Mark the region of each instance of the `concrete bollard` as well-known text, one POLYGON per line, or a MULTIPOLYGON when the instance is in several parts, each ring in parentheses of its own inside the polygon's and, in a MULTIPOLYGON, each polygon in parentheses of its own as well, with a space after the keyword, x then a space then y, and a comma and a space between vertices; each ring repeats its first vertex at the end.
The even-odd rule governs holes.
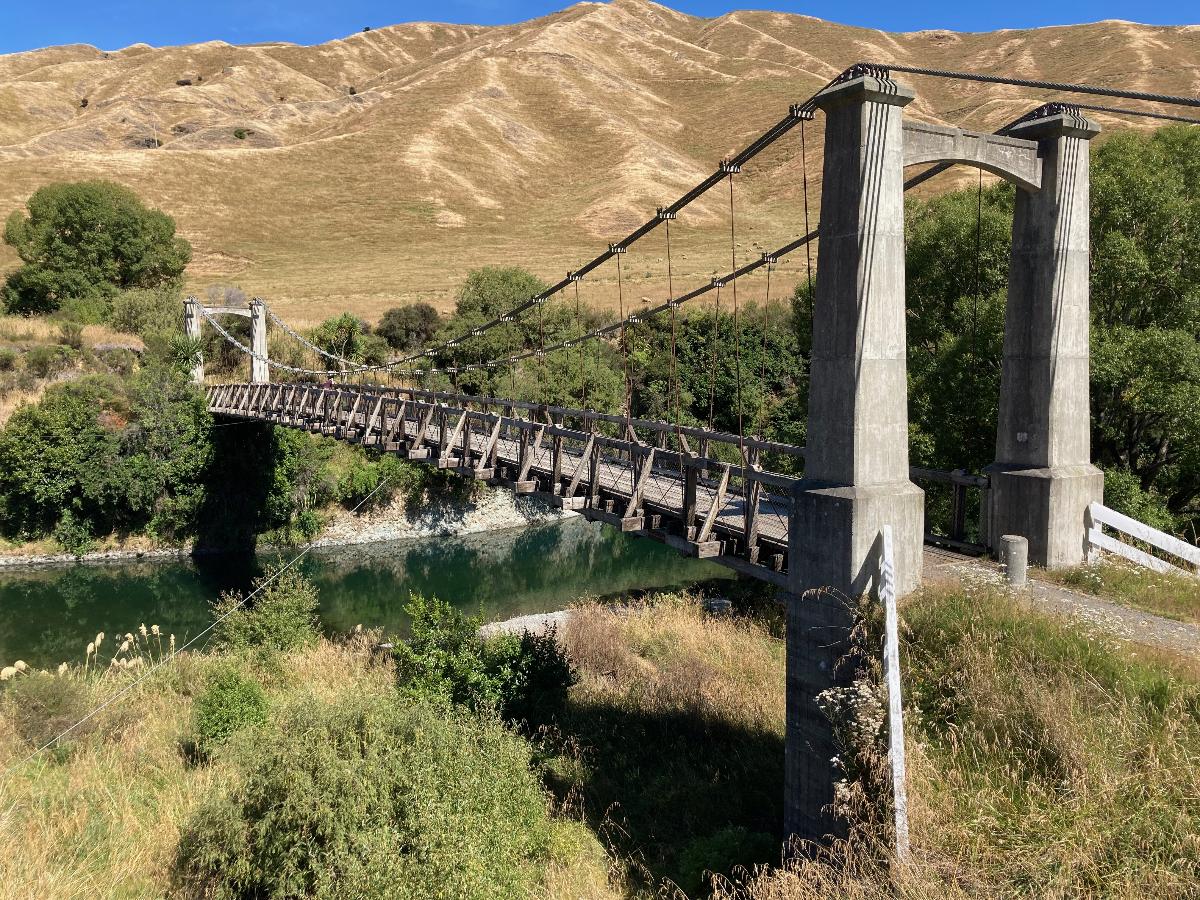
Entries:
POLYGON ((1003 535, 1000 539, 1000 556, 1005 568, 1006 579, 1010 586, 1017 587, 1024 587, 1027 582, 1027 572, 1029 544, 1025 537, 1017 535, 1003 535))

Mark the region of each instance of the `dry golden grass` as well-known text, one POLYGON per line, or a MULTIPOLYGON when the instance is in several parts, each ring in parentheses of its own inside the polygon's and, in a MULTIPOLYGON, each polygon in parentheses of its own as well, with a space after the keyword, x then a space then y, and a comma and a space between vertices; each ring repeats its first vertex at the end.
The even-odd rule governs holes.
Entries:
MULTIPOLYGON (((520 264, 553 282, 673 200, 847 65, 862 58, 1194 94, 1192 68, 1200 59, 1200 31, 1114 23, 985 34, 938 32, 890 34, 781 13, 735 12, 716 19, 696 19, 643 0, 580 4, 533 22, 489 28, 411 24, 380 28, 316 47, 204 45, 109 52, 75 46, 0 57, 0 218, 21 206, 37 186, 63 178, 104 177, 123 182, 177 218, 196 251, 189 275, 193 289, 214 281, 238 283, 299 322, 315 322, 344 309, 372 318, 397 302, 428 300, 445 310, 467 271, 484 264, 520 264), (156 135, 165 145, 155 151, 144 144, 156 135)), ((744 261, 792 240, 803 228, 800 141, 795 132, 749 165, 737 181, 738 259, 744 261)), ((1038 91, 912 78, 919 95, 908 111, 913 117, 990 130, 1050 98, 1038 91)), ((722 188, 688 211, 672 227, 675 290, 696 287, 730 266, 726 196, 722 188)), ((656 233, 624 259, 626 303, 666 295, 666 267, 663 237, 656 233)), ((617 305, 615 272, 608 265, 582 285, 590 300, 608 308, 617 305)), ((820 120, 808 126, 811 207, 820 201, 820 120)), ((803 260, 787 260, 773 280, 773 292, 786 293, 803 273, 803 260)), ((16 262, 10 250, 0 246, 0 272, 16 262)))
POLYGON ((784 702, 779 682, 784 660, 782 642, 773 639, 751 621, 716 618, 705 613, 696 597, 685 594, 661 596, 651 605, 630 610, 616 610, 593 604, 580 607, 561 635, 569 657, 579 669, 581 680, 575 692, 592 700, 634 699, 647 712, 685 712, 753 727, 782 728, 784 702))
MULTIPOLYGON (((188 767, 177 743, 189 726, 191 700, 155 683, 126 697, 121 705, 103 713, 92 733, 72 745, 65 762, 45 753, 0 783, 0 898, 43 897, 70 900, 100 896, 119 885, 124 897, 161 897, 182 823, 225 773, 219 765, 203 768, 188 767)), ((14 734, 10 718, 0 722, 0 766, 9 767, 30 749, 14 734)), ((115 688, 111 682, 88 692, 93 704, 115 688)))

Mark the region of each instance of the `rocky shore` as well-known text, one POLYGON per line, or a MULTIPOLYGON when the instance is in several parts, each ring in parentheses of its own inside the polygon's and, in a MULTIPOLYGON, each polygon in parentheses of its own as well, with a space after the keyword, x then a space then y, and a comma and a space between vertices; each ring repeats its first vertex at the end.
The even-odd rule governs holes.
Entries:
MULTIPOLYGON (((377 510, 357 515, 338 509, 312 546, 332 547, 439 536, 453 536, 531 526, 560 520, 578 514, 556 509, 536 500, 516 495, 504 490, 488 490, 469 502, 457 504, 432 504, 413 509, 401 499, 377 510)), ((69 553, 47 553, 35 554, 16 552, 0 553, 0 570, 81 564, 97 564, 179 558, 192 554, 190 545, 176 548, 115 548, 96 551, 77 556, 69 553)), ((268 545, 260 544, 259 549, 267 549, 268 545)))

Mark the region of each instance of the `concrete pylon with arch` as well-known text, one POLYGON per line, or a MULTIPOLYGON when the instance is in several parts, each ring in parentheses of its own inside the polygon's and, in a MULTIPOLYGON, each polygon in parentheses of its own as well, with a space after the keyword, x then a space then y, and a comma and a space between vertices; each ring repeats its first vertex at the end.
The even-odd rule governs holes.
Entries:
POLYGON ((787 601, 787 701, 784 826, 788 834, 811 840, 844 834, 844 825, 833 814, 836 748, 830 723, 820 707, 820 694, 850 677, 836 666, 847 650, 853 614, 848 599, 872 590, 878 571, 879 535, 884 524, 893 527, 896 591, 907 594, 920 583, 924 526, 924 494, 909 478, 905 304, 904 167, 945 161, 975 166, 1005 178, 1017 187, 995 464, 988 468, 993 490, 986 525, 991 535, 1018 533, 1028 538, 1031 562, 1059 567, 1083 560, 1087 504, 1102 497, 1103 477, 1090 461, 1088 379, 1089 276, 1088 265, 1088 142, 1100 129, 1068 107, 1043 107, 1001 136, 904 120, 913 91, 872 67, 856 67, 815 99, 826 121, 805 476, 793 489, 787 601))

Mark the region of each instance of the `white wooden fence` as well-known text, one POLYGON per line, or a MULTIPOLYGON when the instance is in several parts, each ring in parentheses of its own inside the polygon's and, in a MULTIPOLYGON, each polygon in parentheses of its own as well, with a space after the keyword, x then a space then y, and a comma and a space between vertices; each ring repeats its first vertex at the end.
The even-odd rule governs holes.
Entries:
POLYGON ((1106 551, 1158 572, 1183 574, 1195 576, 1200 575, 1200 548, 1192 545, 1093 501, 1088 508, 1087 536, 1090 549, 1106 551), (1104 532, 1105 527, 1142 542, 1175 558, 1174 562, 1163 559, 1104 532))
POLYGON ((896 596, 892 531, 886 524, 882 529, 882 549, 880 564, 878 594, 885 607, 884 665, 888 696, 889 763, 891 768, 895 825, 896 859, 900 862, 906 862, 910 853, 910 844, 907 809, 906 778, 902 700, 900 678, 898 620, 896 596))

